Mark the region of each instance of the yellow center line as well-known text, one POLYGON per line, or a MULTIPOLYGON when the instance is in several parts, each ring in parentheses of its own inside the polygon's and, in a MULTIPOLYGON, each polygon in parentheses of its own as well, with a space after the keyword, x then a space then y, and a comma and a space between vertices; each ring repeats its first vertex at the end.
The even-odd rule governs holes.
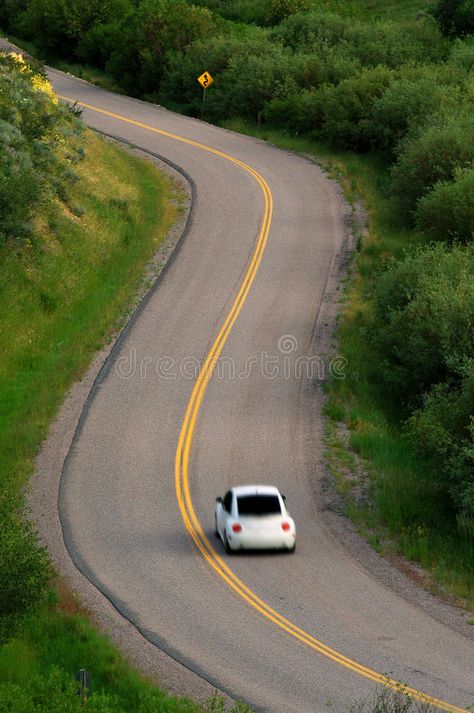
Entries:
POLYGON ((94 112, 125 122, 218 156, 235 164, 255 178, 262 191, 264 199, 264 212, 261 230, 249 266, 233 304, 207 356, 190 396, 178 442, 175 460, 175 484, 178 503, 187 530, 202 556, 231 589, 263 616, 288 634, 315 651, 361 676, 442 710, 452 713, 466 713, 464 709, 433 697, 379 673, 349 658, 326 645, 278 613, 240 580, 216 551, 205 534, 194 510, 189 485, 189 460, 193 436, 201 404, 209 381, 232 328, 242 309, 261 262, 268 238, 273 212, 273 197, 267 182, 255 169, 231 155, 201 143, 154 127, 109 111, 60 95, 61 100, 75 103, 94 112))

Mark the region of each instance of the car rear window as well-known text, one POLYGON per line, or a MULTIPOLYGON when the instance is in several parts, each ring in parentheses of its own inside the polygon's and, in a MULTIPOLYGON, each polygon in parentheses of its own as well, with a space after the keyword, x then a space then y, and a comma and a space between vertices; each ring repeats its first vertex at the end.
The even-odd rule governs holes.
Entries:
POLYGON ((275 495, 251 495, 247 496, 241 496, 237 498, 238 513, 242 516, 249 515, 259 516, 275 514, 281 514, 281 510, 279 498, 275 495))

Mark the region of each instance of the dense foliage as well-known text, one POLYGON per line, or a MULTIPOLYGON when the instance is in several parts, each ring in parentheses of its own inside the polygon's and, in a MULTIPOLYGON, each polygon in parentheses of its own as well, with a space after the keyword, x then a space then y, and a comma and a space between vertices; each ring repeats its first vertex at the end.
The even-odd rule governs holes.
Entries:
POLYGON ((474 2, 471 0, 439 0, 433 14, 436 18, 444 35, 449 36, 465 36, 474 33, 474 2))
POLYGON ((0 53, 0 243, 9 237, 27 236, 29 229, 28 219, 33 207, 46 190, 62 191, 65 167, 58 161, 58 147, 68 138, 79 133, 79 125, 72 115, 60 108, 43 73, 37 71, 18 57, 0 53))
POLYGON ((448 248, 443 243, 418 251, 399 262, 394 262, 380 278, 377 285, 372 340, 379 356, 378 376, 385 384, 386 393, 413 409, 413 415, 407 423, 415 447, 435 464, 432 474, 436 488, 448 489, 458 511, 473 514, 474 510, 474 328, 474 246, 448 248))

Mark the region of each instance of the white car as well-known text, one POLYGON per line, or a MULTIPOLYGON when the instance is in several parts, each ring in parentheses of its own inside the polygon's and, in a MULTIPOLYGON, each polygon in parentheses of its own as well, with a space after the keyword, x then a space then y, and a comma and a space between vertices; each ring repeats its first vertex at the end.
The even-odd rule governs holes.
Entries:
POLYGON ((242 549, 281 549, 291 552, 295 550, 296 538, 295 523, 286 510, 285 499, 276 487, 261 485, 249 485, 231 488, 223 498, 216 498, 215 515, 215 533, 222 541, 227 552, 231 552, 242 549))

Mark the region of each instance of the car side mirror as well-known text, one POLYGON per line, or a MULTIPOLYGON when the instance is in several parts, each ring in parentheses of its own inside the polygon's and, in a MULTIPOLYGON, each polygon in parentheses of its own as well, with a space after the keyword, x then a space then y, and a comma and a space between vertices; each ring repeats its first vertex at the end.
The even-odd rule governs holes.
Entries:
POLYGON ((216 497, 216 502, 218 503, 222 503, 222 497, 216 497))
POLYGON ((282 495, 282 498, 285 502, 286 500, 286 495, 282 495))

